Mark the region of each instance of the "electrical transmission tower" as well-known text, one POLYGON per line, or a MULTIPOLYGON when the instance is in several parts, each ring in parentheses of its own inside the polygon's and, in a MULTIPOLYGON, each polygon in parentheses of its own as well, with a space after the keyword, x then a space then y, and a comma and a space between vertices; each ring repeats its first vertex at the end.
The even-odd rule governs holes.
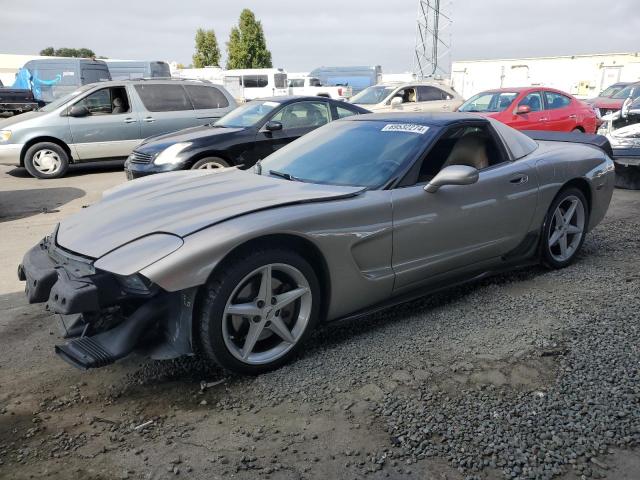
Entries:
POLYGON ((452 23, 451 14, 451 0, 418 0, 418 11, 414 65, 413 71, 418 78, 436 77, 449 74, 450 68, 451 28, 452 23))

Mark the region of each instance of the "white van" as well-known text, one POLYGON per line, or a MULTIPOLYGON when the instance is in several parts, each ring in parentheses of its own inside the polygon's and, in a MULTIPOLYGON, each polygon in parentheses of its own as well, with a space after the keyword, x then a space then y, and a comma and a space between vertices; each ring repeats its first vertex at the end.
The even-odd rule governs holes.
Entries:
POLYGON ((239 69, 235 70, 226 70, 224 73, 224 85, 239 82, 242 94, 240 100, 248 101, 256 98, 276 96, 285 96, 289 94, 286 71, 280 69, 239 69))

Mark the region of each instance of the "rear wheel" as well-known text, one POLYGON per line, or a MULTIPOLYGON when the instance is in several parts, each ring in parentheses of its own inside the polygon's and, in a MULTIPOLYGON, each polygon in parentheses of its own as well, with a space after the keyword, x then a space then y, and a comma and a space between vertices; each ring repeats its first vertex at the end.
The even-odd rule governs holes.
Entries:
POLYGON ((46 142, 41 142, 30 147, 25 154, 24 165, 28 172, 34 177, 44 179, 58 178, 63 176, 69 168, 69 159, 65 150, 60 146, 54 143, 46 142))
POLYGON ((543 230, 542 245, 542 263, 551 268, 563 268, 571 263, 582 246, 585 236, 589 218, 588 205, 583 193, 578 188, 567 188, 559 193, 548 211, 543 230))
POLYGON ((290 359, 298 350, 317 322, 320 298, 319 284, 313 268, 297 253, 274 249, 256 251, 247 256, 239 257, 229 263, 227 268, 208 282, 206 286, 206 296, 199 315, 199 334, 201 350, 206 356, 226 369, 243 374, 258 374, 278 367, 290 359))
POLYGON ((190 168, 195 169, 213 169, 226 168, 230 166, 228 162, 221 158, 217 157, 206 157, 201 159, 194 163, 194 165, 190 168))

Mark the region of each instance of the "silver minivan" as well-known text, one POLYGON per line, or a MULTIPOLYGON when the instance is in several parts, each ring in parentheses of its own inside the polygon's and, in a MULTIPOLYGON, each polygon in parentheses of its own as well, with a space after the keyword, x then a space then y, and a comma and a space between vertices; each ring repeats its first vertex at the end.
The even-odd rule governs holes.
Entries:
POLYGON ((59 99, 36 111, 26 113, 0 121, 0 163, 24 166, 32 176, 40 178, 55 178, 63 176, 71 163, 110 159, 125 159, 139 143, 146 138, 213 122, 236 107, 236 102, 224 87, 204 81, 193 80, 127 80, 104 82, 83 86, 67 96, 59 99))

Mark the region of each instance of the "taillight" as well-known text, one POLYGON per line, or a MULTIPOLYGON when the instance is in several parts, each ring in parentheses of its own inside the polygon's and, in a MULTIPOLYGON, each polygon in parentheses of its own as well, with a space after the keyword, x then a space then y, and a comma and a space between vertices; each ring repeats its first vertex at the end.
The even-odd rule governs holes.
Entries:
POLYGON ((342 96, 343 92, 342 88, 338 88, 338 95, 342 96))

